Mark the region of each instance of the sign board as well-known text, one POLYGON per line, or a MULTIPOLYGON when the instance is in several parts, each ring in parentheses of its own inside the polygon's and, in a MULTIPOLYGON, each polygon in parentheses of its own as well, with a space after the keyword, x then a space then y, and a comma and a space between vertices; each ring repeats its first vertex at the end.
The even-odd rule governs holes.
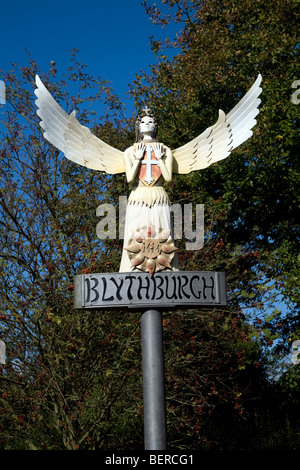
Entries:
POLYGON ((226 283, 225 272, 199 272, 170 271, 166 272, 158 272, 152 275, 142 272, 102 273, 78 275, 74 277, 74 309, 117 309, 121 308, 138 309, 163 307, 168 309, 180 307, 180 308, 227 306, 226 293, 226 283))

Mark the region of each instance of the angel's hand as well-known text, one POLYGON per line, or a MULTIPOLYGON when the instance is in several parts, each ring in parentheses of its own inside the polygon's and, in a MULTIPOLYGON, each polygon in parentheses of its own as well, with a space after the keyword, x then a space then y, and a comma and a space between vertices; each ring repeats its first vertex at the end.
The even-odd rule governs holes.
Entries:
POLYGON ((136 159, 140 160, 144 155, 145 151, 146 148, 144 144, 140 143, 139 143, 136 148, 135 155, 136 159))
POLYGON ((165 153, 164 148, 162 144, 155 144, 154 148, 154 152, 157 159, 159 160, 163 157, 165 153))

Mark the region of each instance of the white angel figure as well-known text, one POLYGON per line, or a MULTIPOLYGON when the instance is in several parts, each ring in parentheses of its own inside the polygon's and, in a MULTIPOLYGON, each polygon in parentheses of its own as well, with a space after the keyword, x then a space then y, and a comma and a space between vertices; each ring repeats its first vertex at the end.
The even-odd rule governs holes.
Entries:
POLYGON ((78 122, 74 111, 69 115, 64 111, 47 90, 37 75, 36 79, 37 113, 41 120, 40 125, 44 131, 44 137, 65 155, 70 160, 85 167, 110 174, 126 173, 127 181, 133 186, 128 201, 125 225, 124 241, 120 272, 129 272, 135 270, 142 270, 151 273, 164 269, 178 270, 179 266, 172 237, 172 226, 170 214, 170 201, 163 186, 165 181, 171 181, 173 173, 185 174, 205 168, 218 161, 227 158, 233 150, 253 135, 252 129, 256 123, 255 118, 259 112, 261 75, 259 75, 252 87, 227 116, 221 109, 218 120, 212 127, 208 127, 204 132, 186 144, 172 151, 162 143, 157 142, 157 122, 147 106, 136 120, 136 143, 123 152, 113 148, 91 133, 89 129, 78 122))

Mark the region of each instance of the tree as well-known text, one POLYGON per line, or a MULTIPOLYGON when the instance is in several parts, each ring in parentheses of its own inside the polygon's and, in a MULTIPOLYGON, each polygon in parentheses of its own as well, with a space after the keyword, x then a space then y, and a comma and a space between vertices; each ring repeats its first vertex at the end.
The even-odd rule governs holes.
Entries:
MULTIPOLYGON (((39 67, 29 56, 29 65, 21 69, 19 76, 12 71, 4 75, 7 92, 7 106, 3 108, 1 152, 1 190, 0 194, 1 216, 1 337, 7 344, 7 362, 1 371, 1 442, 4 449, 54 449, 97 448, 109 445, 112 435, 110 418, 118 416, 117 422, 123 424, 125 435, 132 432, 133 424, 126 425, 126 415, 130 412, 132 399, 138 391, 123 393, 124 383, 136 384, 131 380, 138 358, 131 346, 137 343, 136 335, 137 323, 124 314, 112 316, 106 312, 101 315, 84 315, 73 310, 73 276, 83 271, 108 269, 114 264, 109 248, 104 249, 94 234, 97 222, 96 209, 105 194, 106 180, 101 173, 90 172, 67 161, 43 137, 38 122, 34 100, 34 79, 39 67), (133 360, 131 369, 124 372, 124 362, 133 360), (127 399, 127 410, 121 411, 121 399, 127 399)), ((81 122, 93 125, 88 107, 100 99, 106 104, 107 112, 101 119, 96 132, 117 140, 122 147, 126 141, 126 128, 117 126, 114 121, 122 119, 121 106, 106 82, 100 78, 91 78, 74 52, 68 72, 56 85, 51 85, 57 74, 54 63, 43 79, 57 99, 67 103, 68 111, 79 108, 81 122), (66 89, 73 81, 78 88, 72 97, 66 89)))
MULTIPOLYGON (((268 370, 275 378, 286 364, 285 357, 290 352, 292 342, 299 338, 299 293, 298 289, 299 269, 298 259, 299 245, 299 192, 297 187, 299 168, 298 150, 299 146, 299 107, 291 101, 292 85, 299 75, 299 44, 297 39, 299 16, 298 2, 294 0, 264 2, 236 2, 207 0, 203 2, 184 0, 165 0, 159 3, 144 2, 147 13, 154 23, 166 28, 173 20, 181 29, 175 39, 162 40, 152 38, 152 48, 157 60, 148 73, 138 75, 130 90, 138 106, 145 101, 160 118, 160 140, 175 148, 185 143, 216 122, 219 108, 229 112, 254 81, 258 74, 262 73, 262 101, 253 137, 226 159, 200 172, 176 177, 170 186, 171 197, 174 202, 179 200, 205 204, 205 226, 206 238, 204 248, 192 256, 185 253, 181 245, 181 265, 186 269, 215 269, 227 271, 230 312, 239 312, 252 330, 248 331, 249 338, 257 343, 268 359, 268 370), (178 48, 178 54, 171 60, 165 55, 164 48, 178 48), (279 303, 287 303, 282 309, 279 303)), ((290 374, 283 374, 280 384, 288 377, 285 390, 299 378, 297 366, 294 373, 290 368, 290 374)), ((273 423, 278 423, 275 410, 282 407, 282 401, 269 401, 273 423)), ((283 414, 289 415, 291 411, 287 398, 283 414)), ((265 439, 263 445, 277 446, 278 442, 265 439)), ((273 394, 267 386, 267 396, 273 394)))
MULTIPOLYGON (((0 377, 1 389, 1 445, 3 449, 55 449, 142 448, 143 436, 140 332, 139 314, 122 312, 92 314, 77 312, 73 309, 73 275, 85 272, 117 271, 120 258, 121 240, 98 241, 95 235, 97 205, 102 202, 117 201, 124 188, 124 176, 109 178, 71 163, 46 142, 41 133, 34 103, 34 76, 38 71, 37 64, 29 56, 29 65, 22 68, 19 75, 13 71, 5 75, 8 102, 2 118, 1 165, 1 316, 1 338, 7 344, 7 363, 3 366, 0 377)), ((208 315, 191 310, 189 317, 179 312, 177 316, 165 313, 166 359, 170 447, 183 446, 208 447, 204 433, 200 433, 202 418, 220 413, 220 399, 230 407, 237 420, 243 413, 242 394, 249 386, 246 371, 252 376, 260 368, 255 345, 247 342, 247 327, 230 311, 215 311, 208 315), (191 334, 191 323, 203 332, 191 334), (228 350, 226 340, 232 344, 228 350)), ((68 75, 58 81, 54 63, 42 78, 56 98, 66 104, 68 112, 78 107, 80 121, 92 126, 92 115, 87 111, 99 97, 107 100, 108 112, 93 129, 98 135, 113 145, 127 147, 133 140, 132 125, 123 121, 118 101, 106 82, 89 76, 74 53, 68 75), (80 88, 75 98, 66 88, 73 81, 80 88), (96 85, 101 87, 99 93, 84 95, 96 85)), ((200 256, 208 262, 213 256, 205 249, 200 256)), ((220 206, 211 200, 216 215, 220 210, 220 206)), ((216 257, 223 254, 216 248, 216 257)))
POLYGON ((195 203, 205 203, 207 231, 212 237, 207 242, 218 243, 221 237, 227 259, 218 268, 231 270, 235 264, 240 271, 232 289, 241 307, 251 307, 252 316, 260 330, 259 339, 269 345, 276 339, 276 347, 272 350, 282 358, 290 349, 290 341, 299 337, 299 294, 298 289, 299 267, 297 256, 299 245, 299 192, 297 186, 299 167, 298 159, 299 137, 299 107, 291 102, 292 85, 299 75, 298 61, 299 47, 297 40, 299 13, 298 2, 294 0, 264 2, 239 2, 209 0, 202 2, 185 0, 144 3, 147 13, 154 23, 167 27, 169 22, 174 21, 182 28, 175 40, 160 41, 152 38, 152 47, 157 57, 157 64, 152 66, 150 73, 137 76, 131 91, 138 105, 144 99, 161 119, 160 139, 175 148, 185 143, 216 122, 219 108, 229 112, 251 85, 260 72, 263 78, 260 112, 254 131, 254 136, 239 148, 227 159, 214 165, 203 171, 176 178, 171 187, 174 201, 178 192, 185 194, 195 203), (218 207, 223 211, 211 227, 212 201, 218 202, 218 207), (170 61, 164 53, 164 47, 178 48, 178 55, 170 61), (288 305, 288 313, 275 308, 280 299, 288 305))

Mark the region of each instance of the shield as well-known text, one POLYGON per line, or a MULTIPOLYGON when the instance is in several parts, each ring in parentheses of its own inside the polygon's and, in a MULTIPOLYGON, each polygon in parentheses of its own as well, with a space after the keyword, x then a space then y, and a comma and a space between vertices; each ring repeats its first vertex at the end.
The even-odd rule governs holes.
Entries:
POLYGON ((141 164, 139 174, 139 178, 146 186, 150 187, 154 185, 158 180, 162 174, 157 162, 158 162, 153 149, 149 146, 147 146, 143 157, 141 160, 141 164))

